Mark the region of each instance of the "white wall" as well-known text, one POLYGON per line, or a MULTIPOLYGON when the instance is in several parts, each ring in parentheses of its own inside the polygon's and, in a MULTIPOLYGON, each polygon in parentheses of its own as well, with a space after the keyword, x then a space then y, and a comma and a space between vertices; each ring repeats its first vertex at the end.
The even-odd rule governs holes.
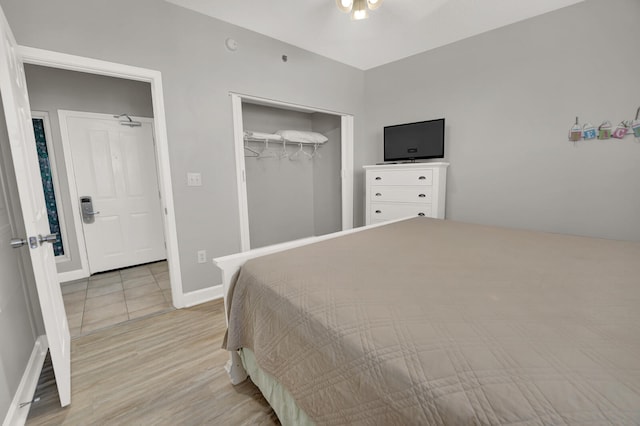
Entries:
POLYGON ((446 156, 450 163, 447 193, 447 217, 456 220, 617 239, 640 240, 640 143, 632 139, 571 143, 567 141, 567 133, 576 116, 597 125, 605 119, 615 123, 633 118, 640 103, 640 58, 638 54, 640 35, 640 2, 636 0, 588 0, 582 3, 368 71, 365 75, 366 133, 357 147, 362 164, 382 161, 382 128, 386 125, 446 117, 446 156))
POLYGON ((235 188, 235 172, 230 91, 355 115, 357 140, 362 130, 364 86, 362 71, 223 22, 159 0, 115 0, 107 2, 72 0, 45 2, 34 0, 0 0, 1 4, 19 44, 153 69, 162 73, 167 119, 167 125, 183 284, 185 292, 221 284, 219 272, 211 262, 198 265, 196 251, 206 248, 209 258, 237 252, 240 248, 238 203, 235 188), (186 187, 186 172, 202 172, 203 187, 186 187), (239 48, 233 53, 225 50, 224 41, 228 36, 238 40, 239 48), (288 55, 288 63, 281 60, 282 54, 288 55))
POLYGON ((72 210, 59 125, 58 109, 110 114, 127 113, 132 116, 153 117, 153 113, 150 84, 141 82, 26 64, 25 71, 31 106, 32 110, 48 112, 51 126, 51 140, 57 164, 56 171, 61 188, 55 188, 62 205, 57 207, 65 212, 64 216, 67 234, 68 233, 64 251, 71 253, 70 261, 57 263, 58 273, 81 269, 77 238, 71 212, 72 210))

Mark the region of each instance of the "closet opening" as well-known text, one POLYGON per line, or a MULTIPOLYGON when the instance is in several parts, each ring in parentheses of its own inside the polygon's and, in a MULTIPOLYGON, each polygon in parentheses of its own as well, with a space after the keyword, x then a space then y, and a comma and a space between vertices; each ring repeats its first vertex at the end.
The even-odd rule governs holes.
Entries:
POLYGON ((353 227, 353 119, 352 115, 237 94, 231 94, 233 110, 242 251, 313 236, 323 235, 353 227))

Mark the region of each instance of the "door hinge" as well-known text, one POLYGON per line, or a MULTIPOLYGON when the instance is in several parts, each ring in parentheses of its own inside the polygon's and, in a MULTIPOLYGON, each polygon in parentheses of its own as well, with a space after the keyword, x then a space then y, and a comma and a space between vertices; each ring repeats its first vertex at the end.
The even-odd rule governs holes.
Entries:
POLYGON ((168 215, 168 211, 166 207, 164 209, 165 215, 168 215))

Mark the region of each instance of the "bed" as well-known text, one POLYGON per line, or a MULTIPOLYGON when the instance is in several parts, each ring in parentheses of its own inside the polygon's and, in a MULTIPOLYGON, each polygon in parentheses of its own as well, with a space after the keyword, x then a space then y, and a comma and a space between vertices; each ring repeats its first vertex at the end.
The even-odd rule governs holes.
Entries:
POLYGON ((284 424, 368 425, 565 424, 640 424, 640 243, 606 240, 477 225, 425 218, 414 218, 261 249, 214 260, 223 271, 229 328, 224 345, 232 354, 228 367, 232 382, 243 381, 249 373, 284 424))

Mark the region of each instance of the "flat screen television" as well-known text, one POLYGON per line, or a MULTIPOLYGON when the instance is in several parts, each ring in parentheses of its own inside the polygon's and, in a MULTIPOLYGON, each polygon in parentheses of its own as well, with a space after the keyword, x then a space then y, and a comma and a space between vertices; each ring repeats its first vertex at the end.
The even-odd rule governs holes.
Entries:
POLYGON ((444 140, 445 118, 390 126, 384 127, 384 161, 413 161, 419 159, 444 158, 444 140))

